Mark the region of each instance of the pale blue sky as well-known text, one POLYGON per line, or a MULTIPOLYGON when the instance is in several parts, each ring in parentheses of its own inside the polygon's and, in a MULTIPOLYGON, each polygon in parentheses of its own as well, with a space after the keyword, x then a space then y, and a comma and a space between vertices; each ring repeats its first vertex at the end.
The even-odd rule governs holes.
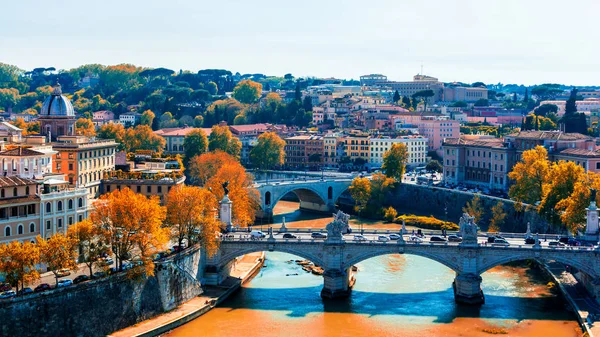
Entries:
POLYGON ((245 1, 237 0, 190 1, 174 0, 108 0, 100 1, 78 0, 2 0, 0 6, 0 62, 15 64, 26 69, 37 67, 71 68, 86 63, 118 64, 122 63, 196 71, 207 68, 225 68, 235 72, 280 75, 290 72, 296 76, 355 78, 367 73, 383 73, 393 80, 408 80, 424 66, 424 73, 449 81, 532 84, 550 82, 578 85, 600 85, 600 19, 600 0, 410 0, 370 1, 284 0, 245 1))

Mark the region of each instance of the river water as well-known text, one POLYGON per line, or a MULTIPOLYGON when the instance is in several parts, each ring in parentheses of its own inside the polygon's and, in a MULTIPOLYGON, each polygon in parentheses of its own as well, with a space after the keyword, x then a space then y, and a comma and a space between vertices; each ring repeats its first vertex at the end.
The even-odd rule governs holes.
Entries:
MULTIPOLYGON (((550 292, 540 271, 523 267, 500 266, 483 274, 482 288, 487 301, 482 307, 464 307, 455 304, 451 285, 455 275, 453 271, 438 263, 422 257, 407 255, 389 255, 372 258, 357 265, 356 283, 351 296, 347 300, 327 301, 321 300, 322 277, 306 273, 296 264, 290 261, 298 258, 287 253, 267 253, 266 265, 255 278, 219 307, 168 334, 169 337, 215 336, 416 336, 490 336, 492 331, 505 333, 509 336, 538 336, 542 337, 581 336, 582 332, 573 314, 565 310, 564 302, 550 292)), ((315 220, 297 219, 315 224, 315 220)), ((287 214, 292 220, 295 214, 287 214)))

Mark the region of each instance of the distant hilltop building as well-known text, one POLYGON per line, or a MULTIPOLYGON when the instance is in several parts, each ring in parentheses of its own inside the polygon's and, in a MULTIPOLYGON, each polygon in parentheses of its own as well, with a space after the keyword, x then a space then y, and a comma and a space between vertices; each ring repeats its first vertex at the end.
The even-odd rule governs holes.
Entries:
POLYGON ((380 82, 387 82, 387 76, 380 74, 369 74, 371 75, 366 75, 360 76, 360 82, 361 86, 370 86, 380 82))
POLYGON ((74 109, 69 99, 62 94, 61 85, 58 83, 54 85, 52 94, 44 101, 38 119, 40 123, 40 134, 47 137, 51 140, 56 140, 58 136, 74 135, 74 126, 76 119, 74 109))

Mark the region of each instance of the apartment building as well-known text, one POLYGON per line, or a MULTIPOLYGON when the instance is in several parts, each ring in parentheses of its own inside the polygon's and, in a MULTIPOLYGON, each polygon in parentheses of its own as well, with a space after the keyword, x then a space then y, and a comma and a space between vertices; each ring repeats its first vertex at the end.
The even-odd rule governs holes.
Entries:
MULTIPOLYGON (((594 97, 590 97, 583 100, 576 101, 577 111, 587 113, 585 114, 589 115, 591 111, 600 110, 600 98, 594 97)), ((548 104, 557 105, 558 109, 557 115, 560 116, 564 115, 566 106, 566 100, 549 100, 540 102, 540 105, 548 104)))
POLYGON ((0 176, 0 227, 2 230, 0 237, 0 243, 7 243, 14 240, 25 241, 33 241, 40 232, 40 201, 37 195, 37 181, 30 179, 13 176, 0 176))
POLYGON ((428 151, 437 151, 441 148, 443 143, 446 138, 456 138, 460 136, 460 121, 452 120, 442 117, 436 116, 423 116, 421 120, 416 123, 419 130, 419 134, 428 139, 428 151))
POLYGON ((443 101, 454 101, 475 102, 481 99, 488 99, 488 89, 484 87, 465 87, 460 86, 456 87, 445 87, 443 101))
POLYGON ((34 179, 39 178, 48 173, 52 173, 52 157, 58 152, 53 150, 51 145, 46 145, 33 148, 22 146, 15 146, 11 148, 0 152, 0 175, 5 176, 18 176, 22 178, 34 179))
POLYGON ((363 159, 368 164, 370 157, 370 138, 368 134, 357 134, 359 133, 345 136, 339 141, 343 143, 344 152, 345 156, 349 157, 353 161, 359 158, 363 159))
POLYGON ((58 233, 65 233, 70 226, 87 218, 89 214, 88 205, 88 189, 84 188, 71 188, 69 182, 64 179, 64 175, 59 174, 46 176, 44 180, 39 194, 40 208, 40 236, 47 238, 58 233))
POLYGON ((323 136, 324 149, 323 147, 323 163, 325 167, 335 168, 339 167, 338 164, 338 145, 339 147, 338 138, 341 136, 337 133, 328 133, 323 136))
POLYGON ((185 183, 185 176, 178 170, 172 170, 162 169, 160 170, 138 170, 130 172, 110 172, 102 181, 103 193, 107 193, 125 188, 128 188, 137 193, 143 194, 148 197, 159 196, 161 203, 164 203, 165 197, 169 192, 173 186, 179 185, 185 183))
POLYGON ((427 147, 428 141, 426 138, 419 136, 404 136, 396 138, 391 138, 387 137, 375 138, 370 138, 370 156, 369 163, 371 168, 381 167, 383 164, 383 158, 386 152, 390 150, 393 144, 397 144, 401 143, 407 146, 408 157, 407 166, 412 167, 423 165, 427 163, 427 147))
POLYGON ((165 147, 164 152, 168 154, 184 154, 184 142, 185 136, 189 133, 195 130, 202 130, 208 138, 211 132, 211 128, 204 128, 182 127, 176 128, 167 128, 154 131, 155 134, 160 136, 165 139, 165 147))
POLYGON ((324 145, 324 140, 322 136, 312 135, 300 135, 298 136, 288 137, 284 139, 286 143, 285 148, 285 162, 286 166, 293 168, 321 167, 323 163, 324 145))
POLYGON ((425 90, 431 90, 434 92, 434 96, 429 99, 433 102, 443 100, 444 90, 444 84, 434 77, 423 75, 415 75, 412 81, 399 82, 391 81, 386 81, 378 82, 376 85, 389 88, 394 91, 398 91, 401 96, 406 96, 411 97, 417 92, 425 90))

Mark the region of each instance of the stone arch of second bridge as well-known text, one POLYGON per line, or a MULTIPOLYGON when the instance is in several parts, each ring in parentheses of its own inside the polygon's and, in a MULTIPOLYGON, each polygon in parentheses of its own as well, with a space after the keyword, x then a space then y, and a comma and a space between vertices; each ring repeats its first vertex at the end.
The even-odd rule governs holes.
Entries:
POLYGON ((276 245, 270 249, 267 247, 258 246, 246 247, 246 248, 228 251, 224 254, 219 257, 219 261, 218 263, 220 266, 225 265, 237 257, 248 254, 256 252, 267 251, 271 251, 285 253, 300 257, 309 261, 319 266, 323 266, 323 259, 314 254, 301 250, 292 249, 284 246, 276 245))
POLYGON ((293 185, 282 188, 275 187, 262 193, 261 197, 263 208, 273 209, 278 202, 286 195, 289 193, 294 193, 299 199, 301 208, 311 209, 317 211, 329 211, 328 207, 335 201, 327 199, 327 187, 324 187, 324 192, 321 188, 317 188, 308 184, 301 184, 297 185, 293 185))

